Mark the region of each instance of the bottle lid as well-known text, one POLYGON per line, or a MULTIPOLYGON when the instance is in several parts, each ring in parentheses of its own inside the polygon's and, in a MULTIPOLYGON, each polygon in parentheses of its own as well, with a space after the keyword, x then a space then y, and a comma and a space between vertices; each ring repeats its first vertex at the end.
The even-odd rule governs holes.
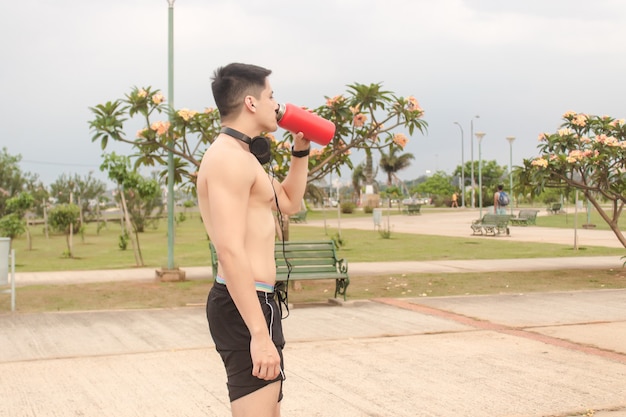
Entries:
POLYGON ((285 112, 286 108, 285 104, 278 104, 278 108, 276 110, 276 118, 278 122, 281 120, 285 112))

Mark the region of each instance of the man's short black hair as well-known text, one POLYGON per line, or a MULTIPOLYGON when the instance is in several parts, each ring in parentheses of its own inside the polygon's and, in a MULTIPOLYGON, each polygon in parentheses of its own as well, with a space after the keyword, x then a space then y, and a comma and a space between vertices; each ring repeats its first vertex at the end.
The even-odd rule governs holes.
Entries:
POLYGON ((249 95, 259 97, 261 91, 265 88, 266 78, 271 74, 271 70, 259 66, 239 63, 231 63, 216 70, 212 78, 212 90, 215 102, 222 119, 236 114, 243 103, 244 98, 249 95))

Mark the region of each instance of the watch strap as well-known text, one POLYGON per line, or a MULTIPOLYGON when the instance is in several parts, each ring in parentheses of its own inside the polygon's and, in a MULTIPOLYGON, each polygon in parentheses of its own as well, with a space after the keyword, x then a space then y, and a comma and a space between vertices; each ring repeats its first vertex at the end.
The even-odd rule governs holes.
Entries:
POLYGON ((293 145, 291 151, 292 156, 298 158, 302 158, 308 156, 310 153, 310 147, 305 150, 295 151, 293 145))

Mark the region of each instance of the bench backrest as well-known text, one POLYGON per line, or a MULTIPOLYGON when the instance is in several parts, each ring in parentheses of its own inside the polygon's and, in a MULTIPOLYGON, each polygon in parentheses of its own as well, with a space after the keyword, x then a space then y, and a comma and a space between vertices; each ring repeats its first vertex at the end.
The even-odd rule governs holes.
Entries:
POLYGON ((523 209, 519 211, 518 217, 523 218, 531 219, 536 217, 538 213, 538 210, 527 209, 523 209))
MULTIPOLYGON (((328 241, 299 241, 295 242, 285 241, 286 242, 279 241, 275 242, 275 259, 277 270, 277 275, 287 275, 288 270, 285 258, 287 259, 292 268, 292 272, 296 271, 300 274, 314 274, 334 272, 338 272, 337 264, 341 261, 337 259, 334 242, 330 240, 328 241)), ((213 277, 217 276, 218 264, 218 258, 215 248, 211 242, 209 242, 211 256, 213 277)))
POLYGON ((485 214, 482 219, 482 223, 489 223, 487 224, 495 223, 493 224, 507 223, 510 219, 511 215, 497 214, 485 214))
POLYGON ((277 274, 282 275, 287 274, 287 264, 285 257, 292 268, 292 272, 296 271, 301 274, 304 273, 311 274, 337 271, 337 259, 334 242, 330 240, 328 241, 302 241, 286 242, 278 241, 275 244, 275 259, 277 267, 277 274))

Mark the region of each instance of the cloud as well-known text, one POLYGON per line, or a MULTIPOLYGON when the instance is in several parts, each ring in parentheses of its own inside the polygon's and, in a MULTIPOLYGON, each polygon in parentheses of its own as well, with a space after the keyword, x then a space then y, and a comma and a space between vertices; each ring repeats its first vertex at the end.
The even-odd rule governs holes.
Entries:
MULTIPOLYGON (((469 153, 469 120, 479 114, 474 126, 486 132, 484 157, 508 164, 509 148, 505 136, 517 136, 514 152, 516 160, 536 154, 536 134, 557 128, 566 109, 625 117, 621 98, 625 92, 620 80, 626 68, 621 42, 626 38, 626 5, 616 0, 527 0, 520 2, 493 0, 359 0, 296 2, 291 0, 237 1, 176 0, 174 9, 175 49, 175 106, 201 110, 213 104, 209 77, 216 67, 235 61, 255 63, 273 69, 272 82, 278 100, 314 107, 324 103, 324 97, 343 93, 350 83, 383 83, 384 88, 403 96, 414 95, 425 109, 429 130, 427 136, 415 135, 406 149, 417 157, 401 177, 414 178, 428 169, 451 171, 460 161, 460 132, 453 122, 458 120, 465 128, 466 157, 469 153)), ((3 64, 0 68, 0 112, 6 117, 0 125, 0 146, 7 146, 10 154, 21 154, 25 160, 42 161, 60 165, 24 164, 26 170, 40 173, 48 184, 60 174, 99 168, 101 149, 90 140, 88 107, 124 96, 132 86, 151 86, 167 92, 167 2, 162 0, 58 1, 22 0, 6 3, 0 16, 3 64)), ((116 152, 130 154, 130 148, 112 146, 116 152)))

